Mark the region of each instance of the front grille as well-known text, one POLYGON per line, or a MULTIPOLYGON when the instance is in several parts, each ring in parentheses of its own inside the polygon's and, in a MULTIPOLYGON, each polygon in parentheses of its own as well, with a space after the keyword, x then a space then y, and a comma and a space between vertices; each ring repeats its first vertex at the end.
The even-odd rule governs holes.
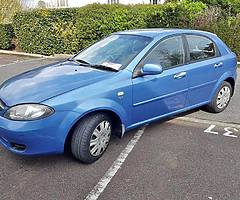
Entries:
POLYGON ((5 106, 1 99, 0 100, 0 111, 3 110, 4 110, 5 106))

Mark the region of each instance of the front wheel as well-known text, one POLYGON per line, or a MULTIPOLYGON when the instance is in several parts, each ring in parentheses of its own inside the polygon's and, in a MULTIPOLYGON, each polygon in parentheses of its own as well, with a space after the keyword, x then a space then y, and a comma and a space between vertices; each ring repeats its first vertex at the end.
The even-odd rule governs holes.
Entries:
POLYGON ((220 88, 214 97, 211 103, 206 106, 207 111, 214 113, 219 113, 225 110, 229 103, 232 95, 233 89, 230 83, 224 81, 221 86, 220 88))
POLYGON ((84 163, 92 163, 99 159, 103 154, 107 148, 111 137, 112 129, 112 123, 110 118, 106 115, 101 113, 96 113, 98 114, 91 115, 85 118, 79 122, 74 131, 72 138, 71 145, 72 153, 76 159, 77 159, 84 163))

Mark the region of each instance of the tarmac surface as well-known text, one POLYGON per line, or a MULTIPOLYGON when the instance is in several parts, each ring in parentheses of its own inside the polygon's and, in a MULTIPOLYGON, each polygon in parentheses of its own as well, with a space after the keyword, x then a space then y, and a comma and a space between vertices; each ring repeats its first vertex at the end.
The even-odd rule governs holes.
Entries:
MULTIPOLYGON (((222 114, 212 114, 197 110, 182 114, 184 119, 178 117, 153 123, 142 129, 137 129, 127 133, 122 139, 113 138, 104 156, 94 164, 88 165, 82 164, 75 160, 68 154, 43 157, 23 157, 17 156, 0 147, 0 200, 66 200, 99 199, 104 200, 108 199, 135 200, 240 200, 240 194, 240 120, 240 79, 238 79, 235 94, 229 106, 222 114)), ((0 54, 0 83, 13 76, 36 67, 58 61, 53 59, 12 56, 0 54)))

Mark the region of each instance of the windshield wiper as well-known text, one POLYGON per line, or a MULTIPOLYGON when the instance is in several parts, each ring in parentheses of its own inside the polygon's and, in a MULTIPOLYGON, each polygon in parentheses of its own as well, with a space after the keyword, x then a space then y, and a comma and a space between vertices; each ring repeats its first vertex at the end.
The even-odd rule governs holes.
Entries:
POLYGON ((66 60, 71 61, 78 63, 79 64, 84 64, 84 66, 90 65, 91 64, 83 60, 79 59, 80 60, 76 59, 70 58, 66 60))
POLYGON ((103 65, 95 64, 91 64, 83 60, 79 59, 80 60, 76 59, 74 59, 70 58, 66 60, 71 61, 72 61, 85 66, 88 67, 90 67, 104 70, 113 71, 117 72, 119 70, 103 65))
POLYGON ((118 70, 104 65, 92 64, 88 65, 93 68, 105 70, 110 71, 118 72, 118 70))

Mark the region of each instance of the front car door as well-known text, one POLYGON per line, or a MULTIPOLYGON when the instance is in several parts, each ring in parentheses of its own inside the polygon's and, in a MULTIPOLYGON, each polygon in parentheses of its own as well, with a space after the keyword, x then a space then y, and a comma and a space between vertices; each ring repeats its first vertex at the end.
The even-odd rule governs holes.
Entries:
POLYGON ((188 69, 187 74, 188 72, 189 90, 189 106, 194 106, 201 105, 207 103, 210 99, 211 94, 220 76, 219 70, 223 64, 222 57, 220 57, 220 53, 217 48, 215 44, 212 40, 207 37, 200 35, 193 35, 185 35, 187 45, 188 53, 188 69))
POLYGON ((161 74, 155 75, 135 76, 132 81, 133 81, 133 123, 136 124, 163 116, 167 114, 172 113, 177 110, 185 108, 187 100, 188 88, 186 69, 184 65, 185 59, 185 54, 182 36, 180 35, 166 38, 161 40, 157 46, 142 60, 135 70, 134 75, 138 74, 141 68, 146 64, 154 64, 163 66, 163 71, 161 74))

